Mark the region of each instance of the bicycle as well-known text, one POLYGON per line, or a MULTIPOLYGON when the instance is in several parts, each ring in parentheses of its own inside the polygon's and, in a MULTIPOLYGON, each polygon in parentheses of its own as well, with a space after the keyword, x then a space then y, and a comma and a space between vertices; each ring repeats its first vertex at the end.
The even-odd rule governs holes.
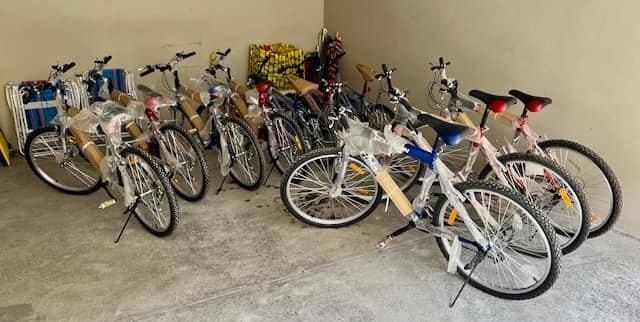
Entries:
POLYGON ((513 127, 515 132, 512 142, 507 145, 507 151, 515 151, 521 138, 526 142, 526 151, 547 158, 567 170, 571 175, 577 179, 589 202, 591 210, 591 224, 589 238, 599 236, 611 229, 619 217, 623 206, 622 188, 613 170, 602 157, 588 147, 574 141, 563 139, 548 139, 544 136, 538 135, 528 122, 529 112, 533 113, 541 111, 552 102, 551 98, 530 95, 518 90, 511 90, 509 93, 520 100, 524 106, 523 110, 519 117, 508 113, 503 113, 496 118, 502 122, 513 127))
MULTIPOLYGON (((179 73, 174 67, 183 60, 195 55, 195 51, 188 53, 176 53, 167 64, 148 65, 139 69, 141 78, 157 71, 161 72, 164 86, 176 98, 177 106, 172 109, 177 122, 205 146, 216 145, 220 152, 219 157, 221 173, 225 179, 229 174, 241 187, 250 190, 254 190, 259 188, 264 178, 265 161, 256 136, 246 122, 234 115, 231 104, 232 92, 227 85, 208 77, 204 77, 195 81, 197 90, 183 86, 180 80, 179 73), (173 88, 169 83, 167 73, 172 73, 174 82, 173 88)), ((218 193, 225 182, 224 178, 217 191, 218 193)))
POLYGON ((76 194, 85 194, 103 187, 112 199, 102 203, 99 208, 105 208, 116 204, 116 199, 106 187, 121 187, 127 218, 115 242, 119 241, 133 213, 146 230, 159 237, 167 236, 173 232, 178 222, 179 210, 175 195, 168 178, 163 169, 155 159, 142 150, 132 147, 121 139, 121 124, 138 115, 109 101, 96 103, 91 106, 92 112, 86 109, 80 110, 64 105, 64 89, 56 80, 76 64, 72 63, 61 66, 54 65, 49 79, 56 83, 56 103, 58 124, 31 132, 25 144, 25 156, 29 165, 34 173, 47 184, 61 191, 76 194), (89 133, 97 134, 99 128, 104 134, 106 154, 99 149, 89 133), (93 174, 100 173, 96 177, 77 173, 75 163, 87 163, 91 165, 93 174), (53 159, 66 172, 52 171, 41 165, 42 159, 46 161, 53 159), (77 186, 67 186, 63 180, 71 175, 83 184, 77 186))
MULTIPOLYGON (((525 195, 545 212, 556 231, 563 254, 567 254, 578 248, 585 240, 589 232, 590 214, 588 199, 574 178, 563 168, 543 157, 531 154, 512 152, 499 155, 498 150, 486 137, 488 117, 489 113, 500 114, 516 102, 513 97, 495 95, 476 90, 469 91, 469 95, 483 102, 485 106, 479 126, 475 125, 464 112, 463 108, 479 111, 484 106, 462 96, 459 92, 457 80, 447 76, 447 67, 451 62, 444 63, 444 59, 440 57, 438 65, 432 65, 431 69, 441 81, 439 90, 449 95, 448 102, 439 106, 446 116, 462 123, 475 130, 464 138, 470 143, 468 149, 462 148, 443 153, 442 158, 453 166, 461 180, 465 180, 471 176, 478 157, 482 153, 487 162, 478 176, 479 180, 491 179, 513 188, 525 195), (464 163, 456 163, 462 159, 466 159, 464 163)), ((428 92, 433 96, 433 85, 428 92)))
MULTIPOLYGON (((341 135, 344 144, 342 148, 316 150, 306 154, 292 166, 281 181, 281 197, 285 205, 294 216, 305 223, 322 227, 339 227, 352 224, 366 217, 378 204, 375 200, 385 191, 401 214, 409 219, 409 224, 388 235, 378 246, 385 247, 391 240, 412 229, 434 234, 441 252, 449 262, 448 271, 461 273, 465 281, 450 305, 454 304, 467 282, 481 290, 498 297, 510 299, 529 299, 540 295, 551 287, 559 274, 561 252, 556 243, 556 236, 549 222, 531 202, 507 187, 488 182, 458 182, 454 175, 438 157, 441 146, 431 149, 426 141, 417 133, 409 132, 418 142, 418 147, 400 136, 393 134, 389 125, 383 134, 349 119, 349 126, 341 135), (419 195, 412 204, 374 156, 382 154, 390 155, 404 153, 425 163, 429 170, 425 172, 419 195), (443 192, 434 209, 429 206, 430 189, 437 179, 443 192), (300 212, 300 208, 314 209, 317 217, 300 212), (367 205, 362 211, 352 209, 361 204, 367 205), (342 213, 336 212, 336 205, 347 209, 342 213)), ((416 115, 420 121, 434 128, 443 137, 442 144, 454 144, 460 141, 468 127, 423 113, 416 115)))
MULTIPOLYGON (((305 148, 302 142, 303 135, 295 122, 282 112, 286 112, 276 104, 270 103, 263 99, 258 106, 261 115, 264 121, 264 125, 267 131, 267 140, 268 150, 274 165, 280 173, 284 173, 297 157, 305 152, 305 148)), ((225 73, 227 85, 232 86, 238 83, 232 83, 231 69, 221 64, 224 59, 231 51, 230 48, 223 52, 216 51, 215 58, 211 59, 210 67, 205 71, 217 79, 217 71, 221 71, 225 73)), ((265 86, 262 82, 256 87, 261 88, 265 86)))
POLYGON ((143 91, 147 87, 143 86, 141 91, 146 95, 144 102, 137 101, 127 94, 115 89, 109 80, 103 76, 103 70, 113 56, 107 56, 103 59, 96 60, 92 69, 83 74, 88 87, 89 93, 97 93, 93 100, 104 100, 109 98, 123 106, 134 108, 144 109, 146 118, 146 131, 140 127, 144 124, 138 120, 131 120, 124 126, 137 146, 162 160, 162 164, 170 175, 172 185, 176 193, 182 198, 188 201, 199 201, 206 195, 210 182, 209 170, 202 147, 197 141, 182 128, 173 123, 160 120, 160 109, 176 105, 155 92, 143 91))

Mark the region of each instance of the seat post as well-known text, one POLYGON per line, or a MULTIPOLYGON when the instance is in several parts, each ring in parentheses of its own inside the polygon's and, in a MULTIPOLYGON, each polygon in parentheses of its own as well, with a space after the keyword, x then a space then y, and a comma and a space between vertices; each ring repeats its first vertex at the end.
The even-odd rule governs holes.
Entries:
POLYGON ((488 120, 489 112, 489 108, 487 105, 486 107, 482 117, 479 127, 481 128, 479 129, 485 129, 488 120))
POLYGON ((368 83, 365 79, 361 95, 360 96, 361 105, 364 106, 365 102, 365 98, 367 93, 368 83))
POLYGON ((521 114, 521 118, 523 118, 527 117, 528 113, 528 109, 527 109, 526 105, 525 105, 521 114))

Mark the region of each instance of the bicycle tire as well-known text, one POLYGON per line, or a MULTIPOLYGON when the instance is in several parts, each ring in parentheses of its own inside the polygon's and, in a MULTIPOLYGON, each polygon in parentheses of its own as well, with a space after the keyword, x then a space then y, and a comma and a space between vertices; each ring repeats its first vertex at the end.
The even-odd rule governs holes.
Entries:
POLYGON ((589 238, 597 237, 605 233, 611 229, 619 218, 623 205, 622 189, 620 183, 611 167, 597 153, 585 146, 573 141, 558 139, 551 140, 546 140, 538 143, 538 146, 546 151, 555 147, 565 148, 581 154, 594 163, 602 172, 609 184, 612 194, 612 208, 610 213, 606 219, 604 220, 602 225, 592 225, 589 234, 589 238))
MULTIPOLYGON (((243 120, 234 116, 230 116, 225 125, 228 129, 229 124, 236 124, 242 132, 244 132, 243 136, 249 139, 249 143, 255 151, 258 162, 258 167, 257 172, 255 175, 256 179, 252 182, 244 182, 238 175, 234 169, 233 164, 236 160, 232 160, 231 169, 229 173, 236 183, 245 189, 250 190, 255 190, 259 188, 263 182, 265 174, 266 163, 264 155, 257 138, 254 132, 250 128, 248 124, 243 120)), ((231 143, 229 143, 229 149, 231 149, 231 143)))
MULTIPOLYGON (((271 117, 271 121, 276 125, 276 120, 281 119, 283 123, 288 130, 287 131, 293 130, 294 138, 295 142, 291 142, 295 150, 293 157, 290 163, 286 164, 278 162, 281 156, 279 155, 274 155, 270 145, 268 150, 271 158, 279 172, 282 174, 296 161, 299 156, 305 153, 304 143, 302 143, 303 137, 301 129, 288 117, 283 114, 279 113, 274 113, 271 117)), ((271 145, 271 140, 268 140, 268 144, 271 145)), ((277 129, 274 129, 274 135, 275 133, 277 129)))
POLYGON ((352 225, 362 220, 370 215, 377 207, 382 196, 382 189, 375 181, 375 177, 372 171, 359 159, 351 156, 350 159, 356 161, 357 165, 368 173, 375 184, 374 196, 370 200, 367 206, 361 214, 357 214, 349 219, 341 221, 337 220, 333 222, 329 220, 316 219, 312 216, 302 212, 300 208, 296 206, 290 197, 291 184, 293 183, 294 175, 304 166, 320 158, 324 158, 333 159, 341 157, 342 151, 338 148, 325 148, 311 151, 302 156, 294 165, 292 165, 282 177, 280 187, 280 192, 281 198, 287 209, 294 217, 303 222, 310 225, 321 228, 337 228, 352 225))
MULTIPOLYGON (((575 195, 577 200, 580 204, 580 211, 581 223, 579 229, 575 232, 577 236, 567 243, 560 245, 563 254, 567 254, 576 250, 586 239, 589 233, 590 213, 588 202, 584 193, 572 176, 568 172, 551 161, 547 159, 537 155, 526 153, 510 153, 498 157, 499 162, 506 166, 511 162, 526 161, 524 162, 536 163, 541 167, 548 169, 559 176, 563 180, 564 180, 575 195)), ((494 171, 490 164, 486 164, 478 176, 478 180, 484 180, 494 171)))
MULTIPOLYGON (((520 206, 531 218, 536 223, 544 237, 545 245, 549 252, 550 264, 543 280, 534 288, 521 292, 523 293, 501 291, 489 286, 483 284, 476 279, 478 275, 472 275, 469 281, 470 284, 482 291, 497 297, 512 300, 524 300, 533 298, 542 294, 552 287, 559 275, 560 267, 561 252, 555 240, 556 235, 550 223, 547 219, 534 204, 515 191, 493 182, 482 182, 469 180, 471 181, 462 182, 455 185, 456 189, 466 196, 465 191, 481 190, 492 192, 520 206)), ((438 200, 434 209, 434 226, 444 228, 442 223, 449 224, 449 218, 444 218, 446 208, 444 208, 449 201, 445 196, 441 196, 438 200)), ((436 237, 437 244, 446 260, 449 260, 449 250, 448 241, 444 238, 440 237, 436 237)), ((464 268, 457 265, 457 271, 466 279, 468 275, 464 268)), ((488 258, 480 264, 487 263, 488 258)), ((495 260, 500 258, 496 255, 495 260)))
MULTIPOLYGON (((29 166, 34 174, 52 188, 64 193, 74 195, 84 195, 92 193, 98 190, 102 185, 101 175, 97 169, 90 168, 97 172, 96 176, 97 178, 96 183, 83 187, 67 187, 46 173, 42 168, 37 165, 32 149, 35 140, 43 135, 50 134, 58 138, 60 129, 57 125, 50 125, 33 131, 29 134, 25 142, 24 150, 26 159, 29 166)), ((84 160, 88 162, 84 156, 82 156, 84 160)))
MULTIPOLYGON (((121 151, 120 154, 123 159, 127 160, 129 155, 134 155, 148 165, 152 173, 150 174, 156 177, 154 181, 160 184, 159 188, 162 188, 162 196, 167 199, 167 202, 169 206, 169 222, 165 229, 156 229, 143 219, 144 215, 141 215, 141 204, 134 212, 138 220, 147 231, 158 237, 165 237, 171 234, 175 229, 179 221, 179 208, 175 193, 170 181, 169 177, 164 170, 159 160, 150 155, 146 152, 137 148, 131 147, 127 147, 121 151)), ((148 173, 147 176, 141 176, 139 177, 147 179, 148 173)), ((135 184, 134 188, 139 188, 135 184)), ((138 161, 136 161, 136 167, 138 161)))
MULTIPOLYGON (((193 202, 198 201, 204 198, 210 186, 210 171, 204 154, 203 145, 192 135, 182 128, 172 123, 165 123, 159 130, 162 134, 172 131, 183 138, 185 143, 187 142, 195 154, 195 163, 198 168, 199 166, 202 176, 202 185, 194 193, 190 194, 184 192, 175 185, 177 185, 176 180, 172 178, 171 182, 177 195, 181 197, 182 199, 193 202)), ((174 178, 178 174, 174 173, 174 178)), ((173 148, 168 150, 173 151, 173 148)), ((169 141, 164 144, 170 143, 169 141)))

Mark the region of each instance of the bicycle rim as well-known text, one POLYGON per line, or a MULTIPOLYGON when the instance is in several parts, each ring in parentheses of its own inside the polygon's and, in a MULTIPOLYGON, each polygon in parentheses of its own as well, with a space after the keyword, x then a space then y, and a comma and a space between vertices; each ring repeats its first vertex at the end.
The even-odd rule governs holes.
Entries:
POLYGON ((169 195, 162 184, 160 176, 146 160, 133 153, 122 152, 125 161, 124 168, 130 180, 133 191, 134 197, 139 197, 139 202, 136 209, 136 216, 146 227, 156 232, 162 233, 170 229, 172 225, 172 208, 169 199, 169 195))
POLYGON ((57 129, 51 128, 51 131, 44 130, 32 137, 27 147, 28 151, 26 153, 29 162, 35 172, 37 172, 38 176, 51 185, 63 191, 71 193, 81 193, 93 191, 100 182, 101 178, 100 174, 80 152, 75 144, 67 143, 66 146, 67 152, 64 152, 59 134, 57 129))
MULTIPOLYGON (((480 211, 484 211, 496 220, 497 225, 492 225, 478 215, 478 211, 469 202, 465 203, 465 208, 485 239, 489 241, 492 246, 485 258, 476 268, 471 277, 471 283, 494 293, 512 295, 527 294, 538 289, 546 282, 554 267, 553 245, 537 219, 518 203, 504 195, 493 190, 480 187, 474 187, 462 191, 469 198, 474 198, 480 206, 480 211)), ((467 227, 448 200, 444 200, 436 210, 437 226, 445 227, 452 232, 469 240, 474 240, 467 227)), ((467 276, 470 270, 464 266, 470 262, 478 250, 474 247, 463 247, 457 264, 459 273, 467 276)), ((447 259, 451 251, 451 241, 444 239, 440 239, 440 243, 447 259)))
POLYGON ((273 156, 277 167, 282 172, 286 171, 297 159, 303 152, 302 140, 299 136, 294 124, 282 117, 274 117, 272 121, 273 123, 273 133, 276 137, 277 147, 276 155, 273 156))
POLYGON ((584 155, 574 150, 566 148, 553 146, 545 148, 552 160, 571 174, 577 182, 579 186, 583 191, 589 203, 589 207, 591 211, 591 222, 590 231, 594 231, 599 229, 607 223, 614 209, 614 198, 612 189, 607 178, 600 168, 591 160, 584 155))
POLYGON ((170 166, 172 175, 171 184, 179 195, 191 198, 195 198, 200 195, 205 188, 205 184, 206 167, 202 162, 199 153, 188 138, 178 131, 170 127, 166 127, 162 129, 162 139, 169 153, 175 164, 170 166))
POLYGON ((231 168, 230 170, 235 180, 246 186, 252 186, 258 183, 261 178, 261 167, 258 148, 259 148, 251 138, 251 134, 246 131, 240 124, 231 121, 226 124, 229 142, 228 142, 232 157, 231 168))
POLYGON ((339 226, 354 221, 367 214, 375 206, 379 187, 374 177, 363 162, 354 158, 350 158, 344 180, 342 191, 336 198, 330 198, 329 192, 334 177, 337 164, 341 157, 335 153, 321 155, 311 158, 294 169, 286 181, 286 197, 294 211, 306 221, 328 226, 334 225, 339 226))
MULTIPOLYGON (((581 203, 576 193, 566 180, 560 175, 551 169, 542 166, 536 163, 523 160, 514 160, 504 163, 511 175, 507 176, 510 181, 510 186, 518 191, 524 192, 527 198, 539 207, 548 218, 556 232, 559 246, 564 249, 576 241, 580 236, 580 232, 586 223, 584 222, 581 203)), ((496 180, 495 176, 492 180, 496 180)))

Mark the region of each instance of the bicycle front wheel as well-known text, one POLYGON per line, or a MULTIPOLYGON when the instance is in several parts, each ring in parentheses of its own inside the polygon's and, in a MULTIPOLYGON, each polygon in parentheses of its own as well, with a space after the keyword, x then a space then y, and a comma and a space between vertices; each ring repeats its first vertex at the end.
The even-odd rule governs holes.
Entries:
POLYGON ((601 157, 592 150, 576 142, 565 140, 547 140, 539 143, 540 148, 544 149, 552 160, 567 171, 576 179, 583 190, 589 202, 591 213, 591 223, 589 237, 596 237, 608 231, 618 219, 622 208, 622 190, 619 181, 611 168, 601 157))
POLYGON ((310 225, 323 228, 335 228, 351 225, 367 217, 376 207, 382 195, 382 189, 378 186, 373 173, 359 158, 349 157, 348 165, 340 194, 334 197, 329 196, 336 174, 337 167, 341 165, 343 155, 340 148, 326 148, 307 153, 303 156, 283 175, 280 187, 281 198, 290 213, 300 220, 310 225))
POLYGON ((210 184, 210 178, 209 169, 207 164, 202 146, 194 137, 190 135, 183 129, 171 123, 167 123, 160 128, 161 137, 157 138, 162 141, 167 150, 168 155, 161 154, 161 156, 170 169, 171 173, 171 183, 178 195, 188 201, 196 201, 201 200, 205 196, 210 184))
MULTIPOLYGON (((536 155, 524 153, 510 153, 497 158, 508 169, 506 174, 510 187, 522 193, 531 201, 538 206, 549 219, 557 234, 557 239, 564 255, 577 249, 586 239, 589 231, 590 219, 590 212, 586 197, 574 179, 564 170, 549 160, 536 155)), ((497 181, 496 170, 488 164, 481 172, 478 178, 481 180, 486 179, 497 181)))
POLYGON ((133 198, 138 198, 138 202, 135 214, 138 219, 141 223, 148 231, 157 236, 162 237, 170 235, 174 230, 178 223, 179 217, 179 211, 175 193, 171 185, 169 177, 164 171, 158 161, 144 151, 131 147, 126 147, 120 154, 124 161, 124 170, 129 181, 129 186, 124 189, 130 189, 133 198))
POLYGON ((246 122, 236 117, 230 117, 226 124, 226 132, 228 140, 228 144, 232 159, 231 162, 230 174, 235 181, 242 187, 249 190, 254 190, 259 188, 264 178, 265 160, 264 155, 258 143, 257 137, 250 129, 246 122))
MULTIPOLYGON (((49 126, 32 131, 29 135, 25 143, 25 157, 32 171, 42 180, 50 186, 65 193, 79 195, 92 193, 101 187, 101 175, 98 169, 95 169, 90 163, 82 154, 79 148, 70 140, 65 141, 66 149, 63 146, 63 139, 60 135, 60 130, 58 126, 49 126)), ((73 138, 68 135, 67 139, 73 138)))
POLYGON ((268 134, 276 137, 269 139, 269 152, 273 161, 280 172, 283 173, 296 161, 298 157, 304 153, 303 136, 301 131, 296 124, 287 117, 279 113, 275 113, 271 118, 272 126, 272 131, 268 134), (274 144, 277 146, 272 146, 274 144))
MULTIPOLYGON (((559 274, 561 253, 555 241, 555 234, 548 220, 533 204, 515 191, 491 182, 478 182, 469 181, 456 184, 456 189, 466 197, 465 208, 473 223, 491 246, 484 259, 478 264, 468 282, 480 290, 501 298, 520 300, 533 298, 542 294, 553 285, 559 274), (487 220, 488 215, 495 220, 487 220)), ((468 240, 474 240, 467 226, 449 200, 442 196, 437 202, 434 212, 435 225, 453 233, 468 240)), ((464 246, 457 261, 457 271, 466 278, 471 273, 468 265, 477 253, 477 248, 464 246)), ((452 242, 444 237, 435 237, 444 256, 448 261, 452 250, 452 242)))

